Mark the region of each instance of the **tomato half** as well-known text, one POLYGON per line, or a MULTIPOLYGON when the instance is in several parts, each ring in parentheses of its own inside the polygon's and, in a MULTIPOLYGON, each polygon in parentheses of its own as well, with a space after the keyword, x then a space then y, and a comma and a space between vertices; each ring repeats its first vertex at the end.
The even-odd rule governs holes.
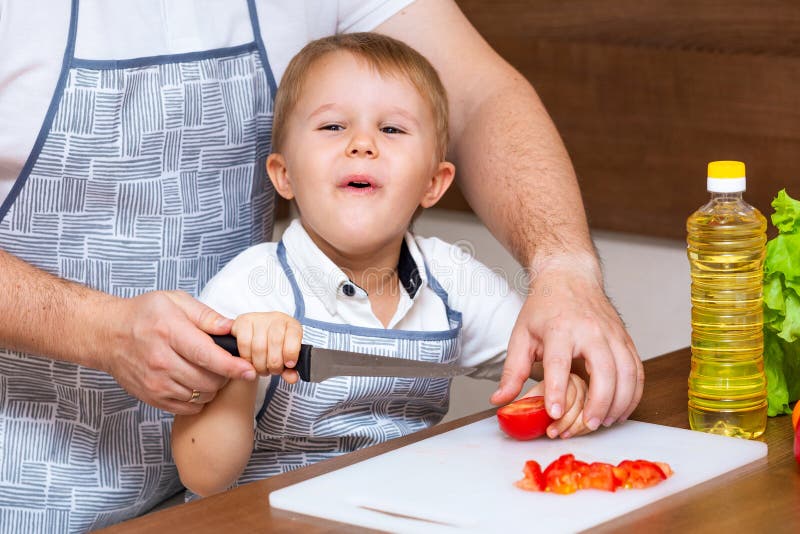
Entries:
POLYGON ((519 440, 528 440, 543 436, 552 421, 545 408, 544 397, 539 396, 520 399, 498 409, 497 417, 500 428, 508 435, 519 440))

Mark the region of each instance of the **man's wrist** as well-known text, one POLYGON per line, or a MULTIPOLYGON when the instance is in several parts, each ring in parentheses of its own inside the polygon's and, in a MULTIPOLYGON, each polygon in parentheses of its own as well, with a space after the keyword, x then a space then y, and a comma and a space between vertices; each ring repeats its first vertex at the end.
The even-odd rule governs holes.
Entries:
POLYGON ((602 271, 597 256, 593 253, 586 251, 577 251, 573 252, 565 252, 556 254, 542 255, 537 255, 529 262, 528 267, 531 274, 531 285, 535 284, 537 277, 544 274, 555 271, 567 271, 573 273, 583 273, 587 278, 591 278, 602 287, 603 281, 602 271))
POLYGON ((88 289, 76 301, 74 312, 76 333, 74 340, 76 347, 76 363, 109 373, 109 363, 113 353, 113 348, 118 345, 120 336, 119 310, 125 299, 120 298, 103 292, 88 289))

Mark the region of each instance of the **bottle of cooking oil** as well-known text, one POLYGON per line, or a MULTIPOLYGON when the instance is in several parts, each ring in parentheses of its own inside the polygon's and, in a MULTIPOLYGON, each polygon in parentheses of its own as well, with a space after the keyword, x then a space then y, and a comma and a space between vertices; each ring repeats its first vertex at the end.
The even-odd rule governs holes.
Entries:
POLYGON ((695 430, 745 438, 755 438, 764 432, 767 418, 766 383, 763 362, 762 270, 765 252, 766 220, 758 210, 744 201, 742 196, 746 183, 744 163, 736 161, 716 161, 708 164, 707 188, 711 199, 688 218, 688 256, 691 270, 692 334, 688 408, 690 427, 695 430))

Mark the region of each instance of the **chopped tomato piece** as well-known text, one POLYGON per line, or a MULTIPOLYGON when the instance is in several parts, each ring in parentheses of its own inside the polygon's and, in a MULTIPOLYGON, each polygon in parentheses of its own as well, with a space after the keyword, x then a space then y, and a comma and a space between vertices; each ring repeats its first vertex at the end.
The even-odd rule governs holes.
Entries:
POLYGON ((511 437, 520 440, 530 440, 544 435, 552 420, 547 413, 545 408, 544 397, 540 396, 533 396, 520 399, 498 409, 497 417, 500 428, 511 437))
POLYGON ((673 472, 669 464, 642 460, 625 460, 616 465, 600 462, 587 463, 575 459, 573 454, 565 454, 550 463, 543 471, 538 463, 532 460, 527 461, 523 470, 525 477, 516 483, 517 487, 531 491, 546 491, 561 494, 569 494, 581 489, 595 489, 614 492, 619 487, 626 489, 650 487, 671 476, 673 472))
POLYGON ((541 467, 538 462, 531 460, 526 462, 523 470, 524 478, 516 482, 516 486, 522 489, 530 491, 544 491, 546 485, 544 476, 541 467))
POLYGON ((596 462, 590 464, 582 471, 582 475, 580 479, 580 489, 596 489, 614 492, 619 485, 619 483, 615 477, 614 472, 614 466, 606 463, 596 462))
POLYGON ((618 486, 624 486, 627 480, 628 476, 628 472, 626 469, 616 466, 612 466, 612 471, 618 486))
POLYGON ((544 470, 544 475, 546 482, 546 490, 561 494, 568 494, 577 491, 580 487, 581 470, 588 465, 584 462, 575 461, 573 454, 565 454, 554 461, 544 470))
POLYGON ((617 466, 626 471, 628 476, 622 485, 626 488, 644 488, 652 486, 666 479, 666 475, 662 469, 654 463, 646 460, 624 460, 617 466))
POLYGON ((669 464, 662 462, 654 462, 656 466, 658 466, 661 470, 667 479, 671 476, 672 476, 673 472, 669 464))

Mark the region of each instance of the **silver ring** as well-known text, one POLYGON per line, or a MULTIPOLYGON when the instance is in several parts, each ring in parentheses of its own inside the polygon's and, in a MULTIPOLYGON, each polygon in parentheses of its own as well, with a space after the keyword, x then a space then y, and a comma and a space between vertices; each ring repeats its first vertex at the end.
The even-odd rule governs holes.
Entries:
POLYGON ((198 400, 201 394, 201 392, 197 390, 193 389, 191 397, 187 402, 192 403, 196 403, 198 400))

